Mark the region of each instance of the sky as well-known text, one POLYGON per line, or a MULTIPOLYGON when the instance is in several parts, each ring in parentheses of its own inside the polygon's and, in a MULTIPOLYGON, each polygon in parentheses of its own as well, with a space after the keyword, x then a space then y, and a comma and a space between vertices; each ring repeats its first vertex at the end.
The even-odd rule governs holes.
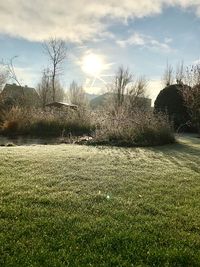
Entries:
POLYGON ((113 0, 75 0, 71 1, 63 0, 33 0, 8 0, 0 2, 0 58, 6 60, 16 56, 14 63, 18 77, 22 84, 35 87, 40 81, 42 70, 49 65, 48 57, 44 52, 42 44, 51 37, 61 38, 66 42, 67 50, 67 56, 63 66, 62 84, 66 91, 70 83, 74 80, 83 85, 87 92, 97 94, 105 92, 107 84, 111 82, 119 66, 128 67, 136 79, 140 76, 145 76, 148 81, 147 95, 154 100, 159 92, 163 87, 161 80, 167 62, 175 67, 182 61, 189 66, 200 59, 200 0, 142 0, 138 1, 130 0, 117 1, 113 0))

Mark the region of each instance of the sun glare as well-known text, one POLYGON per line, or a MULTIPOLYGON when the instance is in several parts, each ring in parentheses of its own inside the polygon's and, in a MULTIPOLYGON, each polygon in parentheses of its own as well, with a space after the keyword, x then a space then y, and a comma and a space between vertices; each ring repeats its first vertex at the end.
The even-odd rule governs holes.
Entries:
POLYGON ((102 58, 101 57, 101 56, 94 54, 87 54, 89 55, 85 55, 82 60, 81 65, 82 70, 87 74, 92 76, 96 76, 100 75, 102 71, 104 68, 104 63, 102 58))

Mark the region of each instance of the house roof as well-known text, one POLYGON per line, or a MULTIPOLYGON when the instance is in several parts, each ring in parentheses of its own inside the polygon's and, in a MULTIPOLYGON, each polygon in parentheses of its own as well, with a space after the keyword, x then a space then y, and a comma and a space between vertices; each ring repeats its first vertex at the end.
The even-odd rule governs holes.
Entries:
POLYGON ((16 84, 6 84, 3 89, 2 92, 3 93, 11 96, 15 96, 23 94, 27 95, 30 94, 37 94, 36 90, 33 88, 26 86, 20 86, 16 84))
POLYGON ((6 84, 3 89, 1 94, 4 99, 11 99, 14 101, 24 101, 28 104, 32 105, 33 104, 37 101, 39 100, 39 96, 34 88, 33 88, 26 86, 21 86, 14 84, 6 84))

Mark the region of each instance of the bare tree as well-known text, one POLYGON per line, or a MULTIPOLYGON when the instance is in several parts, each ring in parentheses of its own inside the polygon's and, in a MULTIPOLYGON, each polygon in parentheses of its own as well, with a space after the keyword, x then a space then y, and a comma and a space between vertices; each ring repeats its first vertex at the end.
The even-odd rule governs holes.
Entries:
POLYGON ((78 107, 83 107, 87 106, 88 102, 86 96, 85 91, 82 86, 79 86, 74 80, 70 85, 69 89, 68 94, 69 101, 73 104, 80 106, 78 107))
POLYGON ((164 73, 162 79, 162 80, 164 84, 164 86, 168 86, 172 84, 173 84, 174 81, 173 68, 172 66, 168 64, 168 61, 167 63, 165 71, 164 69, 164 73))
POLYGON ((22 90, 22 95, 20 99, 18 104, 20 103, 20 105, 24 105, 26 101, 25 93, 25 89, 24 88, 21 84, 16 73, 16 69, 14 65, 14 60, 19 56, 15 56, 10 59, 10 60, 5 62, 3 59, 2 62, 1 62, 4 67, 6 71, 6 75, 7 79, 5 80, 9 81, 9 80, 13 81, 19 86, 21 86, 22 90))
POLYGON ((200 134, 200 84, 198 84, 192 87, 185 86, 182 91, 182 93, 185 104, 187 107, 190 113, 194 126, 196 126, 200 134))
POLYGON ((194 85, 200 84, 200 64, 196 64, 186 68, 184 80, 184 83, 191 87, 196 86, 194 85))
POLYGON ((4 66, 1 66, 0 69, 0 92, 2 89, 4 84, 5 84, 8 79, 8 73, 4 66))
MULTIPOLYGON (((0 71, 0 93, 2 89, 4 84, 6 83, 7 78, 7 74, 5 70, 4 66, 1 66, 0 71)), ((2 94, 0 94, 0 126, 3 123, 4 119, 5 112, 5 108, 4 101, 2 97, 2 94)))
POLYGON ((176 72, 176 83, 180 85, 183 84, 185 76, 184 64, 183 61, 177 65, 176 72))
MULTIPOLYGON (((51 74, 49 69, 48 68, 43 70, 41 81, 39 83, 37 87, 37 91, 40 98, 41 104, 43 108, 49 103, 52 101, 52 87, 51 74)), ((59 81, 60 80, 55 80, 55 101, 63 101, 65 93, 59 81)))
POLYGON ((135 107, 140 108, 144 107, 145 108, 146 108, 145 101, 145 97, 147 85, 147 81, 145 77, 143 75, 136 80, 136 82, 131 85, 128 91, 128 96, 129 104, 131 109, 135 107))
POLYGON ((183 88, 181 90, 184 101, 190 113, 192 120, 193 124, 196 126, 200 134, 200 66, 198 63, 197 65, 193 65, 192 67, 186 69, 186 78, 187 86, 183 86, 183 88))
POLYGON ((146 86, 147 88, 147 81, 145 77, 144 76, 140 76, 142 77, 139 77, 136 81, 130 88, 128 91, 128 94, 133 96, 134 97, 142 97, 142 96, 144 97, 146 86))
POLYGON ((46 104, 50 102, 52 97, 51 96, 51 84, 50 73, 49 69, 44 69, 43 71, 41 80, 37 87, 37 91, 40 98, 41 103, 43 108, 44 108, 46 104))
POLYGON ((44 50, 48 56, 50 61, 51 80, 52 84, 52 100, 55 101, 56 95, 56 80, 58 80, 58 76, 61 75, 62 71, 62 67, 65 59, 66 59, 66 49, 65 42, 59 39, 55 38, 51 38, 46 42, 44 42, 43 46, 44 50))
POLYGON ((64 100, 65 96, 65 92, 63 88, 63 87, 58 79, 56 79, 55 82, 55 94, 56 92, 55 97, 55 101, 62 102, 64 100))
POLYGON ((132 82, 133 78, 132 74, 129 72, 128 68, 125 69, 122 65, 117 71, 117 72, 114 78, 114 82, 112 86, 113 98, 114 96, 115 103, 117 107, 119 107, 123 105, 125 99, 125 95, 127 95, 128 91, 126 90, 128 90, 127 86, 132 82))
POLYGON ((2 60, 2 62, 1 62, 4 67, 6 71, 6 75, 8 80, 14 80, 12 81, 16 82, 17 85, 21 86, 21 84, 17 76, 14 64, 14 60, 18 57, 17 56, 13 56, 15 57, 12 57, 9 61, 5 62, 2 60))
POLYGON ((127 68, 121 67, 120 67, 116 73, 113 83, 111 86, 111 92, 108 97, 107 101, 105 102, 105 106, 108 110, 112 109, 117 112, 122 112, 122 110, 128 112, 132 112, 135 108, 139 108, 144 106, 146 105, 144 99, 145 92, 147 84, 145 77, 141 77, 136 80, 133 79, 133 76, 127 68))

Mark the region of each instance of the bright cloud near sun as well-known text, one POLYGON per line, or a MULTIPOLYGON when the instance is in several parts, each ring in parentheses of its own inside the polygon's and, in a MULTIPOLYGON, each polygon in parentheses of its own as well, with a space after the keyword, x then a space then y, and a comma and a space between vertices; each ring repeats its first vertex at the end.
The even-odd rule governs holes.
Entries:
POLYGON ((98 55, 91 53, 86 55, 85 55, 82 60, 81 65, 81 69, 82 67, 83 72, 91 76, 96 77, 100 75, 105 68, 105 64, 102 57, 98 55))
POLYGON ((111 23, 117 20, 124 23, 129 19, 139 18, 156 15, 161 13, 165 7, 172 7, 177 6, 184 9, 193 9, 197 16, 200 16, 200 0, 142 0, 138 1, 130 0, 119 1, 113 0, 75 0, 71 1, 63 0, 48 0, 44 1, 38 0, 33 1, 21 0, 9 0, 7 1, 0 1, 0 33, 9 34, 10 36, 21 37, 33 41, 41 41, 52 36, 56 36, 72 42, 81 42, 85 40, 91 40, 96 37, 105 35, 109 37, 108 27, 111 23), (31 21, 31 23, 26 22, 31 21))
POLYGON ((106 60, 105 56, 88 51, 82 58, 83 59, 79 62, 77 63, 80 65, 81 69, 86 76, 86 80, 85 85, 89 91, 94 88, 100 88, 96 86, 96 84, 97 82, 105 85, 108 83, 104 80, 104 76, 111 76, 105 73, 105 72, 110 69, 113 64, 114 63, 107 63, 106 60))
POLYGON ((67 87, 73 79, 77 80, 92 92, 97 91, 105 87, 113 79, 113 75, 119 65, 127 66, 136 73, 150 77, 149 90, 153 100, 157 93, 162 87, 157 79, 152 80, 152 77, 161 77, 165 63, 169 60, 170 64, 174 64, 182 59, 188 63, 192 62, 199 58, 199 40, 200 0, 125 0, 121 1, 113 0, 47 0, 43 1, 37 0, 32 1, 28 0, 1 0, 0 5, 0 54, 1 58, 11 58, 16 55, 20 57, 15 67, 21 82, 36 85, 41 75, 40 70, 48 64, 47 59, 43 54, 40 42, 52 37, 62 38, 66 42, 68 49, 68 57, 64 67, 64 74, 61 78, 67 87))

